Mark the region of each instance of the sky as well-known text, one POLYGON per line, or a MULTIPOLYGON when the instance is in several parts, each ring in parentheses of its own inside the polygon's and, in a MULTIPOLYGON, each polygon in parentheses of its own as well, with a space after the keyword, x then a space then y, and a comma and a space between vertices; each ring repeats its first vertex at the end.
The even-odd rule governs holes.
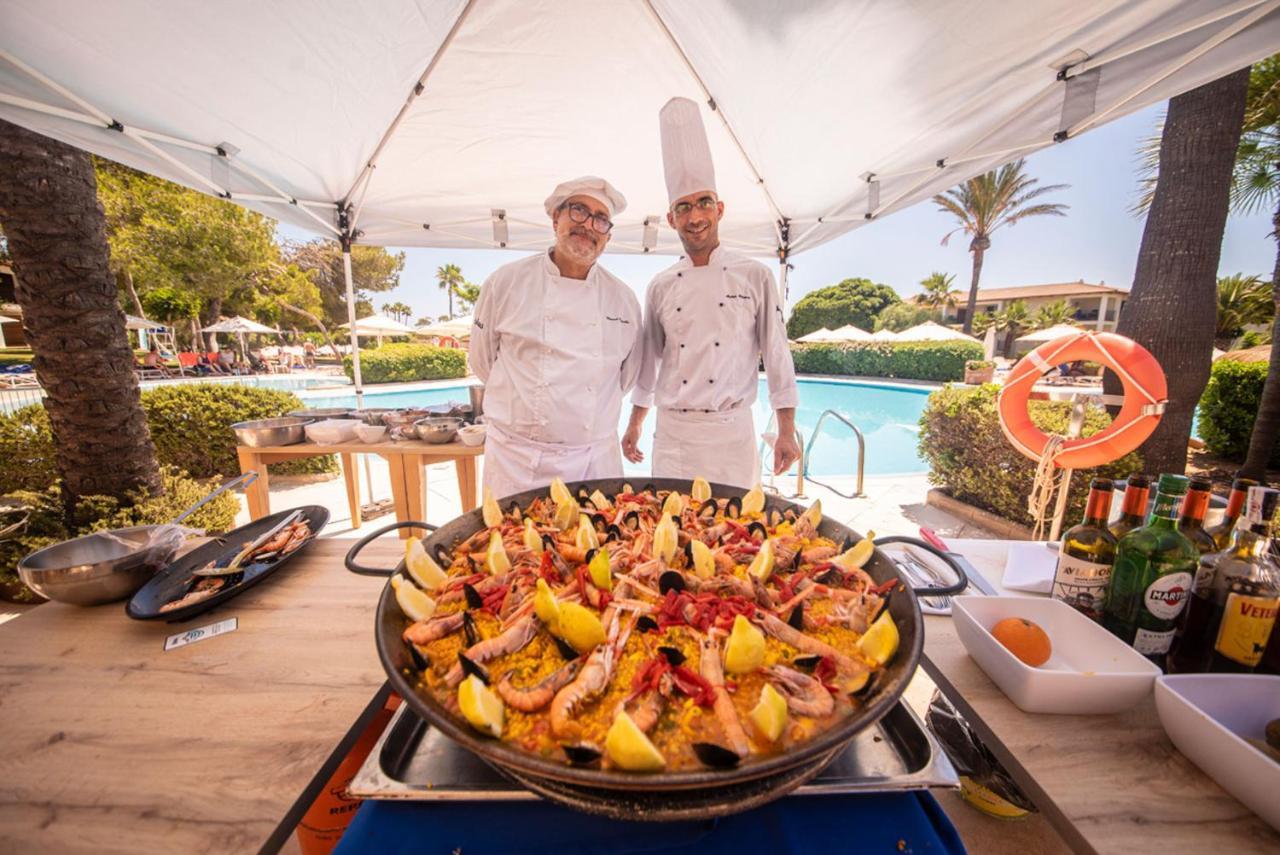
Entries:
MULTIPOLYGON (((1165 105, 1159 104, 1101 126, 1068 141, 1030 155, 1026 171, 1043 184, 1066 184, 1070 187, 1043 200, 1069 204, 1067 217, 1036 217, 995 233, 984 260, 981 287, 1000 287, 1077 281, 1130 288, 1144 221, 1129 211, 1138 193, 1138 148, 1154 132, 1165 105)), ((942 247, 941 239, 954 225, 955 219, 926 200, 791 258, 789 307, 809 291, 857 276, 892 286, 902 298, 920 291, 919 281, 934 271, 955 274, 955 287, 968 290, 971 261, 962 235, 942 247)), ((403 302, 412 307, 415 318, 445 314, 447 300, 434 278, 438 266, 456 263, 469 281, 481 283, 495 268, 529 254, 496 250, 403 248, 407 260, 398 289, 374 295, 376 309, 389 302, 403 302)), ((1246 273, 1270 279, 1277 248, 1270 236, 1270 212, 1231 216, 1227 224, 1219 274, 1246 273)), ((648 280, 675 260, 671 257, 604 254, 601 263, 643 296, 648 280)), ((316 235, 283 224, 278 227, 279 237, 304 241, 316 235)), ((732 216, 732 199, 726 199, 726 219, 732 216)))

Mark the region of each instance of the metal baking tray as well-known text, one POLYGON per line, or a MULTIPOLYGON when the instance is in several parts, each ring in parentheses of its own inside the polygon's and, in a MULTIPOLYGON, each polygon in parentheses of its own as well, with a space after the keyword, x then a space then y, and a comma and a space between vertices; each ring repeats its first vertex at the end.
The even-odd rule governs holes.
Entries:
MULTIPOLYGON (((401 705, 349 786, 350 795, 365 799, 436 801, 499 801, 536 800, 538 796, 507 779, 483 761, 422 721, 405 705, 401 705)), ((819 775, 791 795, 886 792, 959 787, 958 775, 942 749, 910 708, 900 701, 882 719, 864 730, 819 775)))

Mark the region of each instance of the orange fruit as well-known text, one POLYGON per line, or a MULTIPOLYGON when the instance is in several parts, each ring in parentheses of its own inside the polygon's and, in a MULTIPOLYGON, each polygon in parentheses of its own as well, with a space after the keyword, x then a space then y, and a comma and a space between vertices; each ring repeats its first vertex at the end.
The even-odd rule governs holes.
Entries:
POLYGON ((1012 617, 999 621, 991 630, 991 635, 1020 660, 1029 666, 1038 667, 1048 661, 1052 652, 1052 645, 1046 632, 1037 624, 1024 618, 1012 617))

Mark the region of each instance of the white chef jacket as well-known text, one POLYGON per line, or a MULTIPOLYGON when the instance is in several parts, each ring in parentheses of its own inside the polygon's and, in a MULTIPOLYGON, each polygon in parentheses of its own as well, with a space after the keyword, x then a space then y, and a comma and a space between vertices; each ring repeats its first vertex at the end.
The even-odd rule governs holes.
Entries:
POLYGON ((767 267, 745 256, 719 247, 711 253, 708 265, 696 268, 686 256, 654 278, 646 292, 643 364, 631 400, 637 406, 664 409, 715 412, 751 407, 757 396, 757 364, 763 356, 771 409, 795 408, 799 403, 793 364, 774 279, 767 267))
POLYGON ((642 366, 642 316, 638 299, 627 285, 596 263, 584 281, 562 277, 547 252, 500 267, 483 285, 475 312, 469 348, 470 368, 485 385, 484 420, 495 428, 496 442, 486 441, 485 481, 497 497, 544 485, 556 476, 571 480, 621 474, 617 434, 622 398, 633 386, 642 366))

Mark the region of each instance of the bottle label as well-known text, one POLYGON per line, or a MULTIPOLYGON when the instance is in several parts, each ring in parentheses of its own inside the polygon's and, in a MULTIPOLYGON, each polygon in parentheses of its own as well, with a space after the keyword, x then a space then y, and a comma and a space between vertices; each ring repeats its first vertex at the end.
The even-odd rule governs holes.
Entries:
POLYGON ((1174 634, 1174 629, 1159 632, 1138 628, 1132 647, 1138 652, 1144 655, 1155 655, 1166 654, 1170 649, 1174 634))
POLYGON ((1093 562, 1070 555, 1061 550, 1051 592, 1052 598, 1064 601, 1078 610, 1091 611, 1100 611, 1104 601, 1112 570, 1111 565, 1093 562))
POLYGON ((1174 620, 1184 607, 1193 581, 1192 573, 1187 572, 1175 572, 1157 578, 1147 589, 1144 596, 1144 602, 1147 610, 1156 617, 1165 620, 1174 620))
POLYGON ((1225 657, 1247 667, 1253 667, 1259 664, 1280 610, 1280 598, 1252 596, 1230 593, 1227 599, 1226 608, 1215 644, 1216 651, 1225 657))

